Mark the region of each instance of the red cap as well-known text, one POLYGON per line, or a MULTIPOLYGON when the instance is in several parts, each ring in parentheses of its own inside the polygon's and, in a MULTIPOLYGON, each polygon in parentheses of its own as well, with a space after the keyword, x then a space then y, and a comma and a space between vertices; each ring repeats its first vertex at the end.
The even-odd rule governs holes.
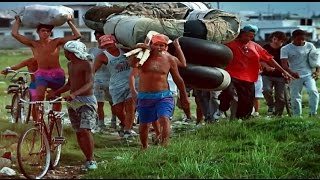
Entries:
POLYGON ((160 43, 168 44, 172 42, 166 35, 160 34, 155 34, 157 35, 153 35, 151 40, 153 44, 160 43))
POLYGON ((115 43, 116 41, 115 37, 113 35, 109 34, 108 35, 104 35, 99 38, 100 42, 101 42, 101 46, 102 46, 115 43))

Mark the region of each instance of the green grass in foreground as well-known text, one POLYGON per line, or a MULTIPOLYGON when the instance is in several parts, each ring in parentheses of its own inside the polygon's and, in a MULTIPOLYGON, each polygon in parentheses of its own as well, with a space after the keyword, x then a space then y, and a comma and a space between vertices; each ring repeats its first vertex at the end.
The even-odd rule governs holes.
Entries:
MULTIPOLYGON (((271 120, 261 119, 254 119, 240 123, 237 121, 231 122, 223 121, 219 123, 205 126, 194 132, 184 133, 178 137, 172 138, 170 146, 166 148, 156 146, 152 146, 146 151, 142 151, 134 148, 123 151, 120 150, 116 153, 123 158, 119 160, 107 158, 107 162, 100 164, 99 169, 93 172, 89 172, 85 177, 94 179, 95 178, 319 178, 320 162, 320 145, 319 120, 313 119, 297 119, 284 118, 271 120)), ((107 157, 111 152, 106 149, 97 149, 96 153, 103 157, 107 157)), ((107 145, 108 148, 108 141, 105 141, 107 145)))

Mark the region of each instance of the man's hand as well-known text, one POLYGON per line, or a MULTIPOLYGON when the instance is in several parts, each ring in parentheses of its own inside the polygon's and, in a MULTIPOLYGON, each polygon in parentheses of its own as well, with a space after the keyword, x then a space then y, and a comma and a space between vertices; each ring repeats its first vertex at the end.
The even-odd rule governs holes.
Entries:
POLYGON ((9 70, 12 68, 8 67, 6 68, 5 69, 1 71, 1 74, 7 75, 9 70))
POLYGON ((62 98, 66 101, 71 101, 76 97, 72 94, 65 96, 62 98))
POLYGON ((176 48, 180 47, 179 40, 179 38, 176 38, 173 42, 173 44, 176 48))
POLYGON ((270 66, 267 66, 263 68, 268 72, 271 72, 275 70, 275 68, 270 66))
POLYGON ((315 80, 318 80, 320 76, 320 70, 316 70, 315 73, 314 71, 312 75, 315 80))
POLYGON ((149 49, 150 49, 149 45, 148 45, 144 43, 137 43, 135 48, 149 49))
POLYGON ((298 73, 294 72, 288 73, 286 70, 283 74, 282 72, 283 77, 285 78, 286 82, 290 82, 292 80, 300 78, 298 73))
POLYGON ((183 110, 190 110, 190 103, 188 99, 189 98, 184 98, 180 97, 180 105, 183 110))
POLYGON ((21 24, 22 23, 21 19, 19 15, 16 15, 15 17, 16 23, 21 24))

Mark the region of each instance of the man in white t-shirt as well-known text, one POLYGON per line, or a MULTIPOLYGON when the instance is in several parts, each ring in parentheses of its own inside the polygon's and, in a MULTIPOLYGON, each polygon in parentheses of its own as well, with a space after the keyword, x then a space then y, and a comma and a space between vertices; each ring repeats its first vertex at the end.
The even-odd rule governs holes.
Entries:
POLYGON ((280 59, 281 59, 283 68, 288 71, 288 72, 297 79, 291 81, 289 85, 290 89, 292 115, 300 117, 302 116, 302 96, 301 92, 303 87, 305 87, 308 93, 309 97, 309 117, 316 116, 318 107, 319 99, 319 95, 314 77, 314 76, 318 77, 320 73, 319 66, 314 73, 308 61, 308 53, 316 47, 311 43, 306 41, 306 32, 299 29, 292 32, 292 42, 288 44, 281 48, 280 59))

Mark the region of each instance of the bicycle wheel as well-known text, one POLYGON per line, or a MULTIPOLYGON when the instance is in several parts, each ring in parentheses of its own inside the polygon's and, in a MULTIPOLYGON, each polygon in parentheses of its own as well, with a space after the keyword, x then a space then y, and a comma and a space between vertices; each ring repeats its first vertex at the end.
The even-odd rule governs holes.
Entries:
MULTIPOLYGON (((23 118, 25 123, 29 123, 30 118, 31 114, 31 110, 33 105, 29 104, 22 104, 23 111, 21 111, 21 121, 23 121, 23 118)), ((29 88, 26 88, 23 93, 22 96, 23 99, 27 101, 31 101, 31 94, 29 90, 29 88)))
POLYGON ((48 114, 48 118, 50 125, 49 129, 50 135, 50 143, 51 157, 50 168, 52 169, 56 168, 59 162, 61 153, 62 145, 64 142, 63 131, 63 127, 62 123, 61 118, 55 118, 53 111, 50 111, 48 114))
POLYGON ((14 123, 18 123, 19 121, 21 110, 21 104, 19 104, 19 97, 18 93, 15 93, 12 98, 11 109, 11 116, 13 120, 14 123))
POLYGON ((39 179, 45 176, 49 168, 50 164, 50 154, 49 143, 46 135, 37 128, 33 127, 25 131, 19 139, 17 147, 17 156, 18 164, 21 172, 26 177, 30 179, 39 179))

